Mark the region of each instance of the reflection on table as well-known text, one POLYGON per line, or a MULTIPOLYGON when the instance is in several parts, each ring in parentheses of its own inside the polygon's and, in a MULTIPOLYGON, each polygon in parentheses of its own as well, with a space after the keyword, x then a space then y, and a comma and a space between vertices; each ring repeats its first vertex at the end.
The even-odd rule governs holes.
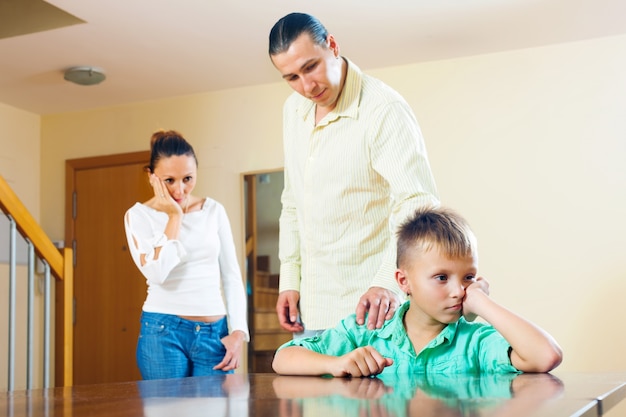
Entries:
POLYGON ((549 374, 491 374, 478 377, 458 375, 408 375, 399 381, 397 377, 389 378, 384 377, 361 379, 320 378, 316 379, 280 376, 272 382, 277 396, 283 400, 279 408, 281 417, 322 416, 332 416, 359 417, 368 416, 385 417, 426 416, 451 417, 488 415, 495 417, 527 416, 540 409, 545 402, 560 396, 564 388, 561 379, 549 374))
POLYGON ((467 416, 546 417, 573 416, 596 417, 622 400, 626 394, 626 373, 501 374, 495 375, 427 375, 417 374, 371 378, 330 378, 279 376, 275 374, 243 374, 92 385, 0 393, 0 411, 5 410, 8 417, 64 416, 173 417, 203 416, 218 417, 268 416, 291 417, 340 417, 467 416))
POLYGON ((143 404, 143 417, 188 417, 201 416, 206 417, 209 411, 212 417, 248 416, 249 382, 247 376, 238 374, 220 376, 204 378, 187 378, 152 381, 141 381, 138 385, 143 404))

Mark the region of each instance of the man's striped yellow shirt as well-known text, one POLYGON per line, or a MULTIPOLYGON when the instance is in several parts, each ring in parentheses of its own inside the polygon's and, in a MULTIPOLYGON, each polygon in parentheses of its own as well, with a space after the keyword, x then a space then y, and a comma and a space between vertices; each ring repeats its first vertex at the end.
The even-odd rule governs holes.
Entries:
POLYGON ((348 69, 345 84, 335 108, 315 126, 315 103, 294 92, 286 101, 284 107, 284 133, 285 180, 280 221, 279 257, 281 262, 280 275, 280 291, 295 290, 300 291, 300 313, 306 329, 317 330, 332 327, 349 314, 354 313, 360 297, 371 285, 399 291, 394 278, 396 251, 395 230, 416 207, 426 204, 439 205, 436 188, 421 131, 410 107, 398 93, 380 81, 364 74, 348 60, 348 69))

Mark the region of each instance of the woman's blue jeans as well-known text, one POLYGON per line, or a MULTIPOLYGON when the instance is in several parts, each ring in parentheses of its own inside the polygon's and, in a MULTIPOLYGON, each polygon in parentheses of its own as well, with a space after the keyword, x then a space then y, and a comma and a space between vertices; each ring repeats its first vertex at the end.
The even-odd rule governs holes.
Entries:
POLYGON ((159 379, 234 373, 230 371, 213 370, 214 366, 221 362, 227 351, 220 340, 228 334, 228 327, 226 317, 215 322, 209 323, 189 321, 174 315, 146 312, 142 312, 141 319, 141 328, 136 351, 137 364, 143 379, 159 379))

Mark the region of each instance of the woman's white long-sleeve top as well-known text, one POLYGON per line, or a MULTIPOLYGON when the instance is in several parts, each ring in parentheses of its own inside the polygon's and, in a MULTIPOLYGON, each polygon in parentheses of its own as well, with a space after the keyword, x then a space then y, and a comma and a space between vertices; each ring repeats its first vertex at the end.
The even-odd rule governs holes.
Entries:
POLYGON ((136 203, 126 213, 124 222, 129 249, 133 260, 146 279, 148 286, 146 299, 142 311, 185 316, 196 316, 227 315, 231 331, 240 330, 246 334, 246 340, 250 340, 247 322, 247 301, 236 253, 229 220, 223 205, 212 199, 206 197, 201 210, 184 214, 178 240, 168 240, 164 233, 168 218, 167 214, 153 209, 141 203, 136 203), (161 247, 158 257, 154 258, 156 247, 161 247), (141 265, 140 256, 145 255, 145 265, 141 265))

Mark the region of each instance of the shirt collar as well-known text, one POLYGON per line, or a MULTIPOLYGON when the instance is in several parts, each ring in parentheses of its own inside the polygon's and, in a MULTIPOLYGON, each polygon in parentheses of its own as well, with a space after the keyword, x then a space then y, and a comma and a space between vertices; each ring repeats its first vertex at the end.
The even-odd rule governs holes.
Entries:
POLYGON ((390 338, 394 341, 399 341, 406 337, 406 331, 404 328, 403 320, 411 302, 407 301, 400 305, 400 306, 396 312, 393 319, 386 321, 384 325, 379 332, 379 336, 382 338, 388 339, 390 338))
POLYGON ((455 337, 458 327, 460 321, 465 319, 461 317, 459 320, 453 323, 449 323, 439 334, 427 347, 432 347, 440 345, 445 343, 449 345, 455 337))
MULTIPOLYGON (((390 339, 394 342, 399 344, 407 339, 407 333, 404 327, 404 317, 410 306, 410 301, 406 300, 399 308, 396 312, 395 320, 391 320, 386 322, 385 326, 380 330, 379 335, 382 338, 390 339)), ((449 324, 425 347, 430 348, 444 344, 450 344, 455 337, 458 327, 460 321, 465 320, 462 316, 458 321, 449 324)))
POLYGON ((331 113, 336 113, 338 117, 351 117, 356 118, 358 115, 358 109, 360 102, 360 96, 363 79, 363 75, 359 67, 346 58, 345 58, 347 65, 347 73, 343 88, 335 108, 331 113))
MULTIPOLYGON (((347 72, 342 91, 338 99, 336 107, 328 114, 324 118, 320 124, 327 124, 341 117, 347 117, 358 118, 358 109, 360 102, 360 95, 363 78, 363 74, 359 67, 346 58, 342 57, 347 62, 347 72)), ((315 103, 312 101, 302 96, 300 96, 302 99, 296 111, 305 121, 311 116, 314 121, 315 103)))

